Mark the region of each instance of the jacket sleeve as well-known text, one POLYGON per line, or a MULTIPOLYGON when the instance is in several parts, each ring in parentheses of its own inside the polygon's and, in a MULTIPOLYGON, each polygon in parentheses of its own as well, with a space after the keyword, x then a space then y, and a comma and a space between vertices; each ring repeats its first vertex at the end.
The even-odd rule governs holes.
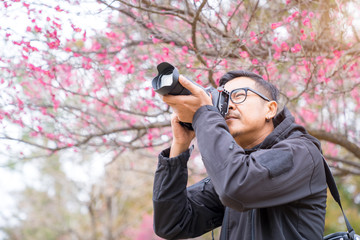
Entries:
POLYGON ((196 133, 199 149, 206 169, 208 174, 212 180, 214 187, 220 199, 225 206, 230 207, 239 211, 244 211, 249 209, 269 207, 286 204, 325 190, 326 185, 322 160, 321 153, 311 141, 300 136, 296 138, 282 140, 269 149, 261 149, 250 154, 245 154, 244 149, 237 145, 235 141, 229 132, 227 125, 224 119, 213 106, 203 106, 195 113, 192 124, 196 133))
POLYGON ((170 150, 166 148, 159 156, 159 160, 158 167, 155 174, 153 193, 154 221, 154 227, 155 233, 159 236, 167 239, 190 238, 199 236, 221 225, 224 211, 224 207, 221 203, 212 185, 210 178, 207 178, 187 188, 186 189, 188 175, 187 162, 190 156, 191 148, 175 158, 168 158, 170 150))

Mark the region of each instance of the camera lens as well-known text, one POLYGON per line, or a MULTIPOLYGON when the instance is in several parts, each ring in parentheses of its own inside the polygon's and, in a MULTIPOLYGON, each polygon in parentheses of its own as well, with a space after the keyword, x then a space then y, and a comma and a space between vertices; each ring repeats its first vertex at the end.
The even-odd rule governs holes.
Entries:
POLYGON ((187 95, 191 94, 191 92, 182 86, 178 81, 179 77, 179 73, 177 69, 177 68, 166 62, 161 62, 157 67, 158 71, 158 75, 152 80, 152 84, 155 91, 160 94, 163 95, 169 94, 172 95, 187 95))

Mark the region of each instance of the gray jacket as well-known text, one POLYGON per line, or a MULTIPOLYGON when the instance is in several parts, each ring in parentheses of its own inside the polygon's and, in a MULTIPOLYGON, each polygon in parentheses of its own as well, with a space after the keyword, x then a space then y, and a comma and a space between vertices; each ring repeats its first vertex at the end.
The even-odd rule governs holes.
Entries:
POLYGON ((193 126, 196 133, 199 149, 209 177, 187 188, 187 162, 191 153, 191 149, 174 158, 169 158, 169 149, 164 150, 159 156, 158 168, 155 175, 153 194, 154 216, 154 230, 160 236, 167 239, 192 238, 199 236, 217 227, 222 226, 220 239, 288 240, 305 239, 313 240, 322 239, 324 228, 327 188, 325 174, 319 141, 308 134, 304 128, 294 123, 294 119, 286 108, 275 117, 274 121, 275 129, 262 143, 253 149, 246 150, 238 146, 230 134, 226 123, 215 107, 209 106, 203 106, 196 113, 193 120, 193 126))

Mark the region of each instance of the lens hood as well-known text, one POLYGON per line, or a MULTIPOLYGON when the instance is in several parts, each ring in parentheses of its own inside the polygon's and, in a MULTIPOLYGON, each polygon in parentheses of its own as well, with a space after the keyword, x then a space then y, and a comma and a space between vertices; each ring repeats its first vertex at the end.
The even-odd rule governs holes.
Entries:
POLYGON ((152 84, 154 91, 162 95, 168 95, 166 94, 175 95, 189 95, 192 93, 191 92, 182 86, 178 81, 179 77, 179 73, 178 69, 169 63, 167 62, 162 62, 157 66, 158 74, 152 81, 152 84))

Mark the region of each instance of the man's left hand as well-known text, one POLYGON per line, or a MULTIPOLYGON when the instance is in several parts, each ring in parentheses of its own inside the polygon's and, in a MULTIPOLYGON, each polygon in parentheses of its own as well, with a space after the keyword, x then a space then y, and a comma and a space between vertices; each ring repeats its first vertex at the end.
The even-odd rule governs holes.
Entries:
POLYGON ((193 117, 195 113, 201 106, 208 105, 212 105, 212 101, 210 96, 202 89, 181 75, 179 77, 179 83, 193 94, 189 95, 167 95, 163 96, 163 101, 172 107, 172 108, 177 115, 180 121, 185 122, 192 123, 193 117))

